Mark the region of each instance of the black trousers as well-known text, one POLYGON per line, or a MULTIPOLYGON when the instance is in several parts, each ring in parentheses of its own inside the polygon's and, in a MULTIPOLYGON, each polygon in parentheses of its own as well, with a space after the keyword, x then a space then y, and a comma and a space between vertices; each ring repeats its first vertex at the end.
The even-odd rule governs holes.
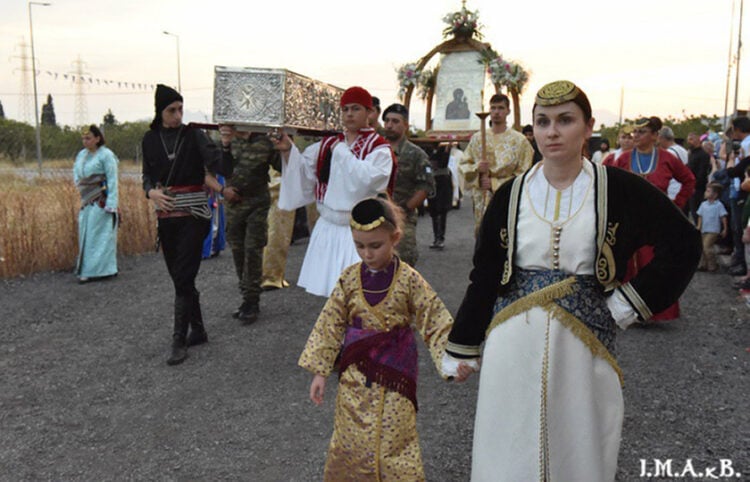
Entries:
POLYGON ((444 211, 440 212, 431 212, 430 214, 432 218, 434 241, 445 241, 445 237, 447 216, 447 212, 444 211))
POLYGON ((191 216, 159 219, 158 230, 162 249, 167 268, 173 283, 175 292, 174 311, 174 337, 185 337, 189 326, 202 328, 202 317, 199 299, 199 293, 195 286, 195 279, 198 273, 202 257, 202 250, 203 242, 210 230, 210 224, 208 220, 198 219, 191 216))

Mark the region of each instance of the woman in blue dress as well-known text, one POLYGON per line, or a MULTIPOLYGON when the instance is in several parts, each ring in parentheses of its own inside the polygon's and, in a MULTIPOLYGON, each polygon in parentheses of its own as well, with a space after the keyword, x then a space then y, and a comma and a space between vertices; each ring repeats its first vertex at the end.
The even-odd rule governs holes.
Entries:
POLYGON ((75 273, 81 283, 116 275, 118 271, 117 265, 118 183, 118 159, 112 151, 104 146, 105 142, 103 134, 95 125, 90 125, 82 134, 83 149, 77 154, 73 170, 75 184, 81 196, 81 207, 79 213, 79 251, 75 273))

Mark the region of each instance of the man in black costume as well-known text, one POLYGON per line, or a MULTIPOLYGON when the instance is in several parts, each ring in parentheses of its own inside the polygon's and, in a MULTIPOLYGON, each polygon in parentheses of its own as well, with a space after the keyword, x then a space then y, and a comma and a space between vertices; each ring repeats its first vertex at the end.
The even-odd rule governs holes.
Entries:
POLYGON ((158 84, 155 95, 155 117, 142 141, 143 161, 142 175, 144 191, 156 208, 158 220, 158 234, 167 268, 175 288, 173 341, 171 354, 167 361, 169 365, 181 364, 187 357, 187 347, 207 342, 208 338, 203 323, 198 292, 195 286, 195 280, 200 266, 203 241, 210 229, 210 212, 207 206, 207 195, 203 187, 206 170, 228 176, 232 173, 232 158, 228 133, 222 128, 222 148, 217 147, 202 130, 182 124, 183 97, 172 88, 158 84))

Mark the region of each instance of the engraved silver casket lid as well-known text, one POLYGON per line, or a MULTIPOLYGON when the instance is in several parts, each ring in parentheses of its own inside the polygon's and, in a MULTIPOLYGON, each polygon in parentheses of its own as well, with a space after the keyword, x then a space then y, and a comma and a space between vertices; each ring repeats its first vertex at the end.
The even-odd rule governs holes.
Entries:
POLYGON ((257 131, 268 131, 278 128, 284 128, 291 133, 297 130, 308 131, 326 131, 339 129, 341 124, 339 102, 344 89, 283 69, 215 66, 213 121, 219 124, 231 124, 257 131))

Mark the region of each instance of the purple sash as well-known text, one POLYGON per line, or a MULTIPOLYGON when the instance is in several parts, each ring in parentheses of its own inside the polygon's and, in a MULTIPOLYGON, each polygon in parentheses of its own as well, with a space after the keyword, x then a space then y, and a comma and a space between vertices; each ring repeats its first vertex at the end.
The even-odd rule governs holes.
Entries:
POLYGON ((418 407, 416 395, 416 387, 418 370, 417 355, 417 348, 414 335, 410 326, 398 327, 386 332, 349 326, 346 331, 340 362, 340 374, 344 372, 349 365, 355 365, 366 377, 368 387, 373 381, 389 389, 398 392, 412 402, 416 411, 418 407))

